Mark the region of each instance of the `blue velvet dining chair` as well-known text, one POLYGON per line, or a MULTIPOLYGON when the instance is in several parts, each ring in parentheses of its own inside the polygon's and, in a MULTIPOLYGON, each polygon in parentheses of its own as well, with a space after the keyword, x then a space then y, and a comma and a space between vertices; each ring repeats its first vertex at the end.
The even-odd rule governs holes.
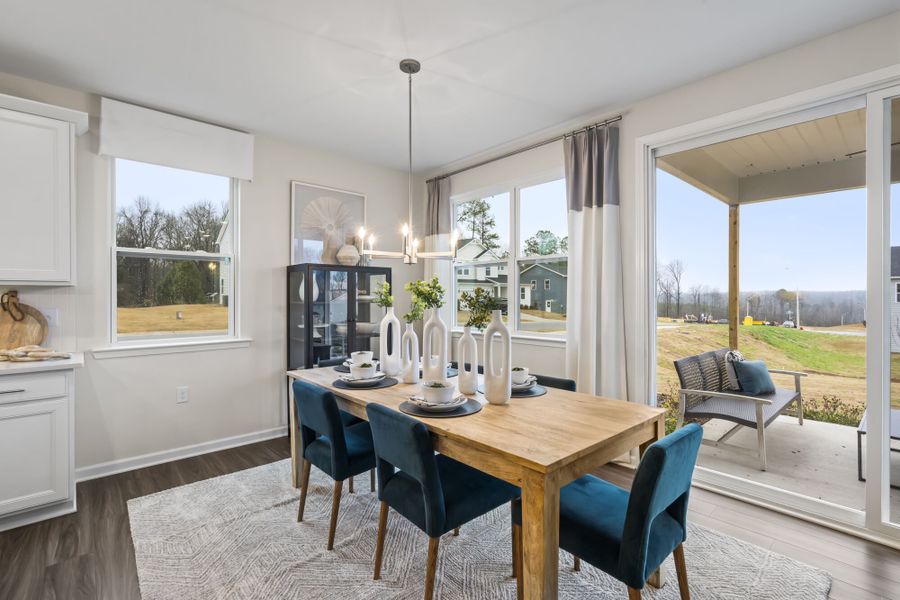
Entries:
MULTIPOLYGON (((690 424, 654 443, 647 449, 635 474, 630 492, 591 475, 585 475, 560 490, 559 546, 628 585, 630 599, 640 599, 642 590, 651 574, 673 553, 682 600, 689 600, 689 594, 683 548, 687 533, 686 517, 692 476, 702 436, 702 428, 696 424, 690 424)), ((521 526, 521 509, 513 507, 513 522, 521 526)), ((520 536, 517 546, 517 559, 521 565, 522 545, 520 536)))
POLYGON ((424 424, 398 412, 377 404, 369 404, 366 408, 374 440, 378 486, 378 497, 381 502, 374 564, 374 579, 380 579, 389 508, 393 508, 429 536, 424 598, 430 600, 433 594, 440 536, 518 497, 521 492, 518 488, 448 457, 434 452, 431 436, 424 424))
POLYGON ((343 481, 357 475, 373 469, 375 464, 372 436, 369 423, 362 421, 347 425, 332 393, 318 386, 296 379, 293 386, 298 417, 300 421, 302 466, 301 491, 297 521, 302 522, 309 484, 311 464, 315 466, 331 477, 334 481, 331 515, 327 546, 332 551, 339 510, 343 481))

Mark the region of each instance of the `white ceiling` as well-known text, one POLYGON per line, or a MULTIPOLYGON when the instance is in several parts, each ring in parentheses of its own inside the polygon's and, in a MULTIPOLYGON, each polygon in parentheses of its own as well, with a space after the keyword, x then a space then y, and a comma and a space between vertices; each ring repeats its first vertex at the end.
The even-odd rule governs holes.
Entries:
POLYGON ((406 167, 406 82, 396 63, 407 56, 422 60, 423 70, 415 79, 415 169, 422 170, 439 166, 580 116, 622 105, 900 9, 900 0, 753 0, 554 0, 0 0, 0 70, 118 98, 258 133, 270 134, 397 168, 406 167))

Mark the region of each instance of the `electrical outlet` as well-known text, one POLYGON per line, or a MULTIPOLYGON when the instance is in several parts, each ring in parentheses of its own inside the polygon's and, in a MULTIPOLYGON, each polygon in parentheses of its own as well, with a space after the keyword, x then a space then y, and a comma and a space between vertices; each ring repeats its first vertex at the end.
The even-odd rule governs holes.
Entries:
POLYGON ((50 308, 42 311, 50 327, 59 327, 59 308, 50 308))
POLYGON ((176 403, 187 403, 189 400, 189 390, 188 386, 180 386, 176 388, 176 403))

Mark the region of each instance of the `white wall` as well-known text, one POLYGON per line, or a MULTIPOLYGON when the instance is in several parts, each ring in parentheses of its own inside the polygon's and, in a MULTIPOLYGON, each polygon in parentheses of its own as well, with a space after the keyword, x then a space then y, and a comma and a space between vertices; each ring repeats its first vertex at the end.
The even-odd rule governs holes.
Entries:
MULTIPOLYGON (((429 177, 535 142, 617 114, 625 114, 620 126, 620 180, 625 296, 628 342, 629 398, 637 400, 635 367, 647 350, 640 321, 646 300, 638 294, 638 282, 645 272, 644 264, 639 264, 640 248, 635 234, 637 229, 634 192, 634 164, 636 139, 642 136, 729 112, 843 79, 900 63, 900 12, 898 12, 802 45, 628 106, 610 107, 510 143, 428 173, 429 177)), ((455 194, 478 190, 541 170, 561 168, 563 164, 561 144, 552 144, 530 152, 503 160, 453 177, 450 190, 455 194)), ((513 346, 521 359, 537 363, 524 365, 538 372, 561 376, 563 348, 549 348, 518 339, 513 346)))
MULTIPOLYGON (((407 173, 374 166, 268 137, 256 137, 255 181, 241 183, 240 334, 253 340, 248 348, 126 358, 93 359, 89 350, 107 345, 109 300, 109 176, 107 160, 96 155, 99 106, 99 97, 0 73, 0 92, 86 111, 91 114, 91 130, 77 141, 77 253, 78 285, 73 288, 19 288, 24 302, 46 309, 60 309, 60 326, 52 329, 49 344, 61 350, 86 350, 86 367, 76 375, 76 467, 83 467, 276 428, 285 425, 285 267, 289 262, 290 180, 294 179, 367 193, 369 227, 381 235, 380 248, 399 250, 399 235, 392 235, 406 215, 407 173), (190 403, 175 405, 174 389, 182 384, 190 387, 190 403)), ((396 291, 409 281, 422 276, 422 266, 405 266, 391 260, 396 291)), ((399 313, 409 309, 405 294, 396 293, 399 313)))

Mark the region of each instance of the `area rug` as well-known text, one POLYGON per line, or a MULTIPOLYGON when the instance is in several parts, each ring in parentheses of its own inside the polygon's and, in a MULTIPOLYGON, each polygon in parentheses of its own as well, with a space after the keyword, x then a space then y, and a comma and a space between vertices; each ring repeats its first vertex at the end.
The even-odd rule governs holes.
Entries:
MULTIPOLYGON (((290 486, 290 462, 286 460, 180 487, 128 501, 128 507, 142 600, 347 599, 380 600, 418 599, 422 597, 427 537, 394 512, 390 515, 382 579, 372 581, 373 556, 377 525, 378 502, 375 494, 368 492, 368 476, 359 479, 356 494, 343 493, 334 552, 325 551, 333 482, 314 469, 303 523, 295 522, 299 492, 290 486)), ((827 573, 791 559, 699 526, 691 525, 685 551, 692 599, 826 599, 832 582, 827 573)), ((448 535, 441 540, 435 597, 446 599, 515 599, 515 582, 510 575, 511 565, 509 510, 506 506, 464 526, 458 538, 448 535)), ((579 573, 572 569, 571 557, 563 552, 560 560, 559 597, 567 599, 619 599, 627 597, 626 587, 585 563, 579 573)), ((678 599, 678 587, 670 557, 668 582, 662 589, 645 588, 643 597, 656 600, 678 599)))

